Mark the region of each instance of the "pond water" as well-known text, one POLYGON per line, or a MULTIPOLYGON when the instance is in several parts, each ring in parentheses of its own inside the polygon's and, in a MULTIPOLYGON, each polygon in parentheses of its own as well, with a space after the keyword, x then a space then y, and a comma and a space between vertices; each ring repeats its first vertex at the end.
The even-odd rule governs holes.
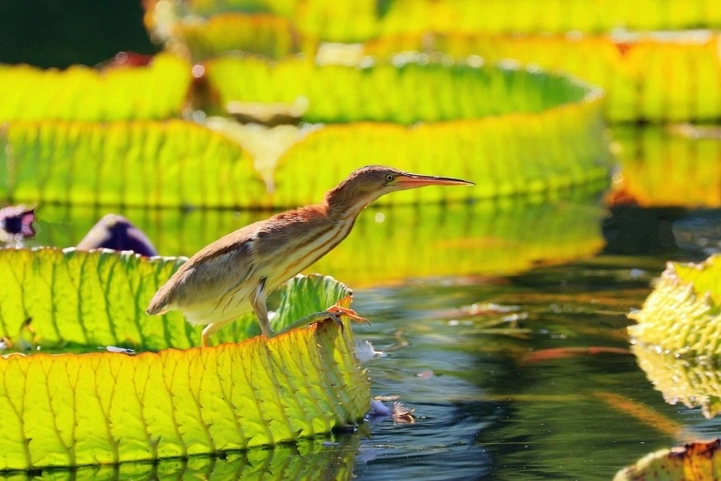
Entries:
POLYGON ((631 269, 607 264, 599 259, 591 263, 543 269, 509 279, 505 285, 453 282, 413 284, 400 288, 360 291, 354 304, 377 323, 361 335, 382 351, 386 346, 398 348, 369 363, 375 394, 398 394, 418 418, 415 425, 389 425, 373 430, 374 437, 364 444, 378 456, 357 470, 363 479, 468 479, 488 477, 492 479, 609 479, 614 472, 652 449, 676 442, 666 426, 655 426, 624 411, 623 403, 638 403, 672 426, 678 422, 679 409, 666 406, 636 366, 634 357, 628 353, 624 327, 629 323, 624 314, 641 303, 647 290, 630 273, 631 269), (459 307, 479 305, 477 314, 458 312, 459 307), (608 352, 592 353, 585 350, 592 347, 607 348, 608 352))
POLYGON ((360 447, 375 454, 372 461, 355 465, 359 479, 611 479, 616 471, 650 452, 693 439, 719 436, 719 421, 707 421, 699 410, 666 404, 659 392, 655 391, 628 349, 627 314, 641 306, 655 279, 665 267, 665 259, 698 260, 720 247, 719 212, 699 211, 680 214, 670 225, 679 248, 665 256, 624 256, 605 253, 559 266, 541 267, 501 279, 443 279, 411 283, 396 288, 359 290, 354 305, 375 322, 370 328, 358 328, 358 336, 369 339, 378 350, 389 350, 386 357, 374 359, 368 364, 375 394, 397 394, 417 417, 416 425, 390 424, 372 429, 373 436, 360 447))
MULTIPOLYGON (((264 450, 227 458, 193 471, 193 461, 173 462, 172 467, 132 470, 135 478, 182 478, 201 475, 213 479, 297 478, 299 472, 318 479, 398 480, 495 479, 610 479, 620 469, 650 452, 694 439, 716 437, 720 422, 703 418, 700 410, 665 404, 629 351, 627 314, 640 307, 668 260, 698 261, 721 248, 721 210, 669 211, 635 209, 623 212, 623 220, 604 218, 597 203, 580 204, 563 201, 556 206, 573 213, 573 225, 560 222, 558 209, 525 205, 520 216, 513 208, 487 210, 476 205, 457 206, 441 214, 434 208, 378 208, 365 211, 350 238, 317 269, 356 286, 353 307, 373 324, 353 327, 359 341, 369 341, 380 354, 366 363, 374 396, 398 396, 398 402, 413 410, 414 424, 378 421, 361 426, 357 433, 317 441, 311 448, 264 450), (427 232, 415 227, 393 234, 392 220, 411 216, 410 225, 432 224, 427 232), (288 465, 317 458, 326 460, 299 470, 288 465), (583 231, 572 244, 563 245, 559 238, 573 236, 574 225, 583 231), (644 235, 629 234, 623 226, 644 224, 644 235), (438 275, 430 277, 436 257, 424 244, 438 250, 438 275), (473 230, 490 223, 505 225, 492 232, 473 230), (473 255, 482 243, 490 257, 473 255), (370 264, 380 278, 372 280, 365 269, 370 264), (539 222, 548 211, 554 221, 539 222), (375 228, 386 229, 384 235, 371 232, 375 228), (506 251, 509 261, 497 262, 506 251), (420 274, 414 277, 414 259, 420 274), (563 235, 548 234, 548 228, 563 235)), ((64 246, 76 243, 98 213, 94 211, 71 222, 61 221, 69 213, 47 207, 37 242, 64 246)), ((180 245, 181 254, 189 254, 216 236, 215 229, 228 231, 249 220, 229 212, 218 212, 196 224, 208 227, 195 229, 180 245)), ((150 232, 168 213, 145 213, 138 224, 150 232)), ((158 250, 167 253, 178 245, 158 242, 158 250)), ((108 476, 123 477, 124 467, 108 476)))

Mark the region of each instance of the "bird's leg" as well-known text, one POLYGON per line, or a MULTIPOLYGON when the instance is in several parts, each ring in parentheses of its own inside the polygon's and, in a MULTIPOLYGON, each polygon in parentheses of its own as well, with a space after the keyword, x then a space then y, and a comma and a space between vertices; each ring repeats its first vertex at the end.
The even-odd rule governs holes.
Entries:
POLYGON ((223 327, 229 322, 226 321, 220 321, 222 322, 217 322, 209 324, 204 328, 201 334, 201 347, 211 347, 210 341, 210 337, 216 332, 223 327))
POLYGON ((251 297, 250 301, 254 311, 258 319, 262 334, 269 338, 273 337, 274 333, 270 326, 270 323, 267 310, 265 286, 266 278, 263 278, 256 288, 251 297))
POLYGON ((203 330, 201 334, 201 347, 211 347, 210 338, 212 335, 224 327, 237 320, 233 317, 223 320, 217 321, 207 325, 203 330))
POLYGON ((307 326, 316 322, 329 318, 338 324, 343 329, 343 324, 340 318, 342 316, 346 316, 360 323, 366 323, 370 324, 370 322, 366 319, 357 314, 354 310, 340 306, 349 296, 348 296, 324 311, 311 314, 302 318, 286 328, 281 332, 285 332, 297 328, 307 326))
MULTIPOLYGON (((265 279, 262 279, 251 296, 250 302, 259 322, 262 334, 269 338, 273 336, 274 334, 270 326, 267 310, 265 289, 265 279)), ((218 321, 207 325, 203 330, 201 334, 201 345, 204 347, 210 347, 210 337, 219 330, 236 319, 232 318, 221 321, 218 321)))
POLYGON ((329 318, 333 320, 336 323, 343 329, 343 324, 338 314, 326 311, 322 311, 308 315, 295 322, 281 331, 281 332, 285 332, 293 330, 298 328, 305 327, 329 318))

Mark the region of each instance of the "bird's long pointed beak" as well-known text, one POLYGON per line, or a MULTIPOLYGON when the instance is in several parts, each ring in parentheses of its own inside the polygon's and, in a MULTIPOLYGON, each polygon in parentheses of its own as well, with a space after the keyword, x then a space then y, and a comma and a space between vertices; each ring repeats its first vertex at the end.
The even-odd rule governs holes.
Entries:
POLYGON ((476 185, 472 182, 455 178, 422 175, 416 174, 404 174, 397 177, 396 183, 404 188, 412 188, 436 185, 476 185))

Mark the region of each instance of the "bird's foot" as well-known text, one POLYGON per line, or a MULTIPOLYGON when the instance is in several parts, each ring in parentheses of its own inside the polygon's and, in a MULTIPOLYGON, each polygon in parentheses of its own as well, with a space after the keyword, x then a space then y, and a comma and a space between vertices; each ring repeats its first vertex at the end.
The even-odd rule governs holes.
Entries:
POLYGON ((331 319, 343 329, 344 329, 344 325, 341 319, 342 315, 348 317, 360 323, 366 323, 370 325, 369 321, 359 315, 352 309, 343 307, 339 305, 347 299, 346 297, 324 311, 318 312, 302 318, 281 331, 284 332, 294 329, 307 326, 311 324, 319 322, 325 319, 331 319))
POLYGON ((354 320, 359 323, 365 323, 369 325, 372 324, 367 319, 357 314, 353 309, 342 307, 340 304, 349 299, 350 295, 345 297, 332 306, 328 308, 325 312, 332 315, 337 316, 345 316, 350 318, 354 320))

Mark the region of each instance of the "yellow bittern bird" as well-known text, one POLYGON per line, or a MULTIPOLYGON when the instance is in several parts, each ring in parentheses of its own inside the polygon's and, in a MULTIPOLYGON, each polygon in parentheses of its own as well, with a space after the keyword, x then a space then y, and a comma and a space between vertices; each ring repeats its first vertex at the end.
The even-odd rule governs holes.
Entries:
MULTIPOLYGON (((146 312, 151 315, 159 315, 175 309, 180 310, 192 325, 207 325, 202 332, 202 346, 209 346, 210 336, 242 315, 253 310, 257 316, 262 333, 268 338, 273 335, 267 312, 266 295, 315 262, 339 244, 350 232, 359 213, 372 202, 387 193, 432 185, 475 185, 471 182, 459 179, 412 174, 382 166, 367 166, 357 169, 336 187, 328 192, 322 202, 281 213, 266 220, 256 222, 233 232, 203 248, 182 265, 154 296, 146 312)), ((327 317, 339 312, 330 310, 323 313, 327 317)), ((344 315, 353 311, 340 309, 344 315)))

